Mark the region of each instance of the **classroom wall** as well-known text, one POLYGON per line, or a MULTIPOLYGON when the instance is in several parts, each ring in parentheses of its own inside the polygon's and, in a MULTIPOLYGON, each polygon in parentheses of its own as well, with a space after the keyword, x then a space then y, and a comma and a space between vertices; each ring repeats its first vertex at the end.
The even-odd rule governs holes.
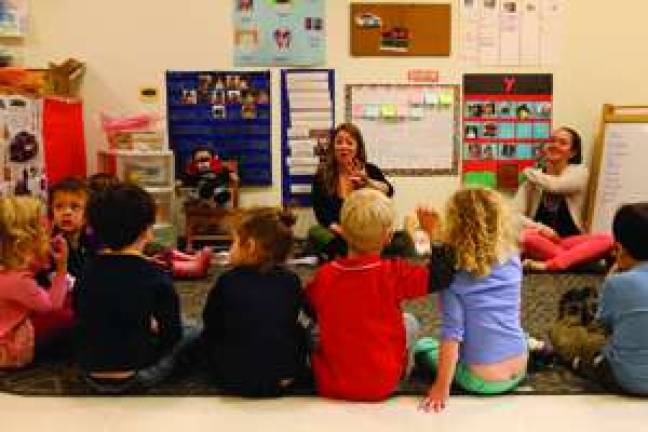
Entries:
MULTIPOLYGON (((49 60, 60 61, 71 56, 87 62, 87 69, 82 94, 84 100, 89 163, 94 166, 94 149, 102 143, 97 117, 100 110, 128 114, 144 109, 164 110, 164 70, 219 70, 232 68, 232 0, 192 0, 184 2, 149 0, 114 0, 107 2, 80 0, 31 0, 30 32, 24 42, 26 64, 30 67, 44 67, 49 60), (162 96, 159 106, 147 106, 138 101, 138 89, 146 84, 160 87, 162 96)), ((567 6, 564 16, 563 43, 559 63, 552 67, 486 68, 464 67, 459 60, 458 0, 449 1, 453 7, 452 55, 448 58, 352 58, 349 54, 349 0, 327 0, 328 39, 326 67, 336 68, 338 122, 344 118, 343 84, 354 82, 404 82, 409 68, 430 68, 439 70, 442 83, 461 83, 462 72, 554 72, 555 124, 569 124, 582 132, 587 154, 603 103, 630 104, 648 104, 648 85, 644 85, 648 59, 648 47, 645 43, 645 18, 648 14, 648 2, 633 0, 617 0, 613 2, 586 0, 566 0, 567 6)), ((400 218, 422 200, 438 206, 460 185, 457 176, 418 178, 393 178, 397 192, 396 207, 400 218)), ((280 202, 280 162, 279 98, 273 99, 273 187, 245 190, 241 198, 242 205, 257 204, 276 204, 280 202)), ((274 69, 274 96, 278 95, 279 71, 274 69)), ((425 3, 420 0, 408 0, 409 3, 425 3)), ((303 219, 302 228, 308 223, 303 219)))

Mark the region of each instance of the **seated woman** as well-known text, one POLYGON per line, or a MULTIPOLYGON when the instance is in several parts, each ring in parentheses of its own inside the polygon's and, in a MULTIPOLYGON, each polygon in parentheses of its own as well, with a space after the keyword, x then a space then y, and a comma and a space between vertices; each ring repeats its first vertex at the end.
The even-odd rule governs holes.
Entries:
POLYGON ((345 255, 347 250, 346 244, 341 236, 340 219, 340 212, 344 201, 354 190, 366 187, 376 189, 389 197, 393 196, 394 191, 392 186, 385 178, 381 170, 376 166, 367 162, 365 147, 360 130, 354 125, 350 123, 343 123, 336 128, 333 134, 332 143, 326 149, 325 161, 320 167, 315 177, 312 190, 312 198, 313 208, 319 225, 310 230, 309 236, 316 244, 317 248, 331 259, 337 256, 345 255))
POLYGON ((568 127, 561 127, 554 131, 551 142, 545 146, 545 159, 546 163, 544 168, 527 168, 524 173, 527 180, 519 187, 515 198, 517 205, 523 216, 523 226, 522 245, 524 253, 527 258, 524 263, 525 267, 537 270, 560 271, 604 257, 610 252, 613 245, 612 237, 608 234, 585 234, 582 217, 588 185, 588 169, 582 164, 581 139, 576 131, 568 127))

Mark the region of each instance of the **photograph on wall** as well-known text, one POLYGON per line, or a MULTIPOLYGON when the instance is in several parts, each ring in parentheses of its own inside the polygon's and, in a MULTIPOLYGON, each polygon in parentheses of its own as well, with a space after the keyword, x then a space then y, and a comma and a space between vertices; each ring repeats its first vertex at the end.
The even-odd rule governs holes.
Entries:
POLYGON ((550 140, 552 122, 552 74, 465 74, 464 79, 463 156, 462 173, 464 184, 476 184, 504 190, 516 190, 522 180, 522 173, 525 168, 536 165, 542 156, 543 145, 550 140))
POLYGON ((400 3, 383 4, 377 3, 352 3, 350 12, 351 54, 355 56, 448 56, 450 52, 450 35, 451 21, 450 4, 422 4, 400 3))
POLYGON ((234 65, 239 66, 277 66, 281 65, 304 66, 313 66, 325 63, 325 33, 324 0, 234 0, 233 26, 234 30, 234 65))

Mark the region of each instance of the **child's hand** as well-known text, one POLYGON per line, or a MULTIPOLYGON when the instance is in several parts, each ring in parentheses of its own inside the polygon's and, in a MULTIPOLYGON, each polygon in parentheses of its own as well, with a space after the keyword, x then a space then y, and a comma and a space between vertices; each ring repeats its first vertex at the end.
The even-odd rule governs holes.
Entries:
POLYGON ((543 226, 538 229, 538 233, 542 236, 550 240, 555 243, 559 242, 560 241, 560 237, 555 230, 550 227, 546 226, 543 226))
POLYGON ((435 383, 430 389, 425 399, 420 403, 419 408, 420 409, 426 412, 435 411, 433 412, 438 413, 444 409, 446 405, 449 398, 449 386, 448 388, 435 382, 435 383))
POLYGON ((150 329, 153 334, 158 334, 159 332, 159 324, 155 318, 151 316, 150 321, 150 329))
POLYGON ((67 243, 64 237, 59 234, 51 239, 51 253, 54 259, 56 266, 56 273, 63 274, 67 273, 68 247, 67 243))
POLYGON ((351 166, 349 178, 351 181, 354 189, 358 189, 366 186, 368 182, 368 176, 365 168, 361 162, 356 159, 353 162, 351 166))
POLYGON ((440 228, 440 217, 438 213, 435 209, 426 207, 418 207, 416 212, 419 224, 422 230, 423 230, 428 234, 431 239, 436 239, 438 236, 438 232, 440 228))

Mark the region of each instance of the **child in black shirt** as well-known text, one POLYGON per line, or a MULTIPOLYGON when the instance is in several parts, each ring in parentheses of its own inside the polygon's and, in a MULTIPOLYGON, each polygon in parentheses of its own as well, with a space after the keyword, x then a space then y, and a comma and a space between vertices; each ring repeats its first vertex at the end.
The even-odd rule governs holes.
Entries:
POLYGON ((169 276, 152 264, 142 253, 145 244, 152 239, 152 227, 155 221, 155 202, 147 192, 135 185, 117 184, 91 197, 88 209, 89 222, 98 240, 104 247, 92 262, 86 266, 74 292, 79 334, 79 362, 85 381, 95 390, 102 393, 123 393, 138 388, 147 388, 159 383, 169 375, 181 350, 190 342, 191 336, 185 332, 184 337, 180 319, 179 300, 169 276))
POLYGON ((303 376, 305 366, 305 334, 297 321, 302 305, 302 294, 300 281, 297 275, 282 266, 290 251, 293 239, 290 227, 295 220, 292 216, 275 209, 260 208, 247 211, 235 226, 233 243, 230 250, 230 257, 233 268, 219 278, 210 293, 203 314, 204 327, 203 342, 207 352, 210 368, 220 387, 231 393, 249 396, 268 396, 279 395, 303 376))

